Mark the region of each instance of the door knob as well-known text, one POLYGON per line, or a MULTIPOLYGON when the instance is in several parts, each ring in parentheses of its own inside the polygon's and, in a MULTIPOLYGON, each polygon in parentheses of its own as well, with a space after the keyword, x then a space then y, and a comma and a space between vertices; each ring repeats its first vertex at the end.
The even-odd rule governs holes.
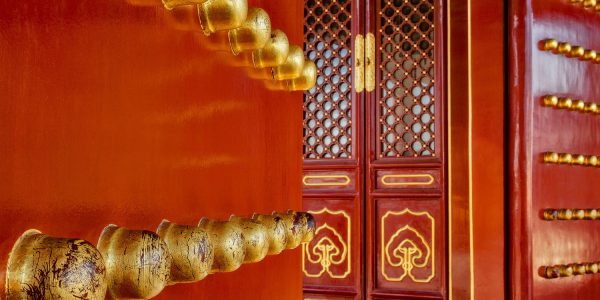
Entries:
POLYGON ((115 299, 125 299, 129 298, 148 299, 158 295, 168 283, 171 266, 171 257, 166 244, 157 233, 144 230, 132 230, 109 224, 103 231, 99 239, 98 248, 106 263, 109 294, 115 299))
POLYGON ((264 47, 253 51, 252 56, 253 65, 258 68, 275 67, 284 63, 288 56, 290 46, 288 39, 286 35, 283 31, 277 29, 272 31, 270 38, 264 47))
POLYGON ((232 52, 236 55, 243 51, 259 49, 264 47, 270 38, 271 32, 271 23, 268 15, 262 8, 249 8, 246 19, 239 27, 229 30, 228 34, 229 42, 232 52))
POLYGON ((200 24, 206 36, 218 31, 234 29, 242 25, 242 23, 246 20, 248 11, 247 0, 208 0, 208 1, 198 5, 198 15, 200 22, 200 24))
POLYGON ((287 58, 284 64, 279 65, 273 68, 273 78, 277 80, 284 80, 293 79, 299 77, 304 67, 304 63, 305 59, 302 48, 295 45, 291 45, 289 49, 289 53, 287 58))
POLYGON ((276 216, 280 217, 283 221, 286 227, 287 233, 287 240, 286 249, 293 249, 297 247, 306 240, 310 233, 308 233, 312 230, 308 228, 309 224, 306 215, 291 210, 284 214, 275 213, 276 216))
POLYGON ((244 239, 245 253, 244 263, 252 263, 262 261, 267 254, 269 249, 269 241, 266 226, 260 222, 252 219, 233 216, 231 216, 230 221, 241 228, 244 239))
POLYGON ((310 90, 316 83, 317 73, 317 69, 315 63, 311 61, 305 61, 303 68, 299 77, 289 80, 288 85, 288 89, 294 91, 310 90))
POLYGON ((262 223, 266 227, 269 244, 268 255, 275 255, 280 253, 286 249, 287 241, 287 230, 282 218, 278 216, 273 215, 254 214, 252 218, 257 221, 262 223))
POLYGON ((200 281, 209 274, 213 263, 214 255, 213 245, 208 234, 205 230, 194 226, 178 225, 165 220, 159 225, 157 231, 158 235, 164 240, 172 257, 171 269, 169 280, 169 284, 192 282, 200 281))
POLYGON ((13 247, 7 264, 6 281, 6 300, 33 299, 80 299, 101 300, 105 298, 107 288, 106 269, 102 255, 89 242, 78 239, 60 238, 48 236, 36 230, 27 230, 18 240, 13 247))

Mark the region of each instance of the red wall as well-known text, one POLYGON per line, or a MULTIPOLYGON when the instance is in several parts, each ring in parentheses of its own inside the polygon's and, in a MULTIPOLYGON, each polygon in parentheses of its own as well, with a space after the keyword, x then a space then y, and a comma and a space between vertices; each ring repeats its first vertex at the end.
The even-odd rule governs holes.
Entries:
MULTIPOLYGON (((143 7, 120 1, 90 1, 86 0, 40 1, 24 0, 3 4, 0 13, 0 221, 0 282, 4 283, 5 264, 12 245, 24 230, 35 228, 54 236, 85 238, 95 244, 104 226, 111 223, 132 228, 155 230, 163 218, 183 224, 196 224, 202 217, 225 218, 234 213, 239 215, 301 208, 301 153, 302 95, 297 93, 267 91, 259 81, 248 78, 244 69, 232 66, 232 54, 208 49, 206 37, 199 31, 178 30, 163 5, 143 7)), ((300 299, 302 288, 299 248, 256 264, 244 266, 234 273, 213 275, 199 283, 168 287, 158 298, 167 299, 203 298, 210 299, 274 299, 300 299)), ((291 42, 302 45, 302 1, 251 1, 249 5, 263 7, 270 14, 274 28, 285 30, 291 42)), ((0 294, 4 294, 4 284, 0 284, 0 294)))

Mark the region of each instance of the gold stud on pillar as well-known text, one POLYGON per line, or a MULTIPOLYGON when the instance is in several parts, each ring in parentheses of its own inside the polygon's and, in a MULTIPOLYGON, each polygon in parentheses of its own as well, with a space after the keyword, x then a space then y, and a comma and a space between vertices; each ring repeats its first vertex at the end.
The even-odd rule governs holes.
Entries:
POLYGON ((562 153, 560 154, 559 155, 559 163, 564 164, 571 164, 573 161, 573 156, 571 154, 567 153, 562 153))
POLYGON ((598 210, 594 209, 586 209, 585 212, 585 219, 588 220, 595 220, 599 217, 598 212, 598 210))
POLYGON ((290 47, 288 56, 284 64, 277 66, 273 68, 273 78, 277 80, 283 80, 292 79, 296 78, 300 76, 303 70, 305 61, 304 54, 302 50, 299 46, 294 45, 290 46, 290 47))
POLYGON ((105 264, 101 254, 89 243, 83 240, 51 237, 43 234, 36 230, 28 230, 17 240, 9 256, 6 273, 6 300, 35 299, 46 300, 55 299, 80 299, 101 300, 105 299, 107 285, 105 264))
POLYGON ((561 209, 559 210, 558 211, 558 220, 571 220, 573 217, 573 211, 570 209, 561 209))
POLYGON ((286 227, 281 217, 273 215, 265 215, 255 214, 252 218, 257 221, 261 223, 266 227, 267 231, 267 235, 269 242, 269 249, 268 254, 273 255, 281 253, 286 248, 287 242, 287 238, 286 227))
POLYGON ((230 30, 228 34, 229 42, 232 52, 236 55, 243 51, 259 49, 265 46, 271 35, 271 25, 269 16, 262 8, 250 8, 247 15, 247 19, 242 23, 240 27, 230 30))
POLYGON ((586 273, 589 274, 594 274, 598 272, 598 265, 595 263, 587 263, 586 265, 585 263, 586 273))
POLYGON ((591 155, 586 158, 586 163, 584 163, 588 166, 595 167, 599 165, 600 163, 600 161, 597 156, 593 155, 591 155))
POLYGON ((558 97, 557 97, 553 95, 547 95, 542 98, 542 105, 548 107, 556 107, 558 104, 558 97))
POLYGON ((598 105, 596 103, 590 102, 585 104, 585 112, 591 113, 595 113, 598 109, 598 105))
POLYGON ((550 221, 554 221, 558 219, 558 211, 555 209, 546 209, 545 211, 544 209, 543 216, 544 220, 550 221))
POLYGON ((541 41, 540 46, 541 49, 547 51, 553 51, 557 49, 558 48, 558 44, 557 40, 553 39, 546 39, 541 41))
POLYGON ((582 58, 584 54, 585 50, 583 47, 579 46, 572 46, 571 51, 566 55, 569 57, 578 58, 582 58))
POLYGON ((256 50, 252 52, 252 60, 255 68, 260 68, 275 67, 284 63, 288 56, 290 46, 288 39, 286 35, 283 31, 279 30, 273 30, 269 39, 264 47, 256 50))
POLYGON ((317 71, 316 65, 311 61, 305 61, 301 74, 299 77, 289 80, 288 85, 288 89, 294 91, 302 91, 311 89, 316 83, 317 71))
POLYGON ((580 59, 587 61, 595 61, 597 55, 596 51, 592 50, 585 50, 584 53, 583 57, 580 59))
POLYGON ((584 8, 594 8, 596 6, 597 2, 597 0, 584 0, 583 3, 584 8))
POLYGON ((170 273, 169 284, 193 282, 201 280, 208 275, 212 267, 214 255, 213 246, 209 236, 207 232, 200 228, 192 226, 178 225, 165 220, 159 226, 157 230, 158 235, 164 240, 172 257, 171 271, 170 273))
POLYGON ((572 219, 575 220, 583 220, 585 217, 585 210, 581 209, 573 209, 573 214, 572 219))
POLYGON ((572 99, 568 98, 559 98, 558 101, 558 108, 569 109, 572 107, 573 103, 572 99))
POLYGON ((584 111, 585 109, 585 102, 581 100, 574 100, 572 103, 572 106, 569 108, 573 110, 584 111))
POLYGON ((241 228, 245 243, 245 254, 244 263, 253 263, 261 261, 267 255, 269 248, 269 244, 266 227, 260 222, 250 219, 231 216, 230 222, 237 224, 241 228))
POLYGON ((584 264, 574 263, 575 264, 571 264, 571 266, 573 270, 573 275, 584 275, 586 272, 586 267, 584 264))
POLYGON ((204 218, 199 222, 199 227, 205 230, 209 235, 213 244, 214 250, 214 258, 211 273, 222 272, 231 272, 236 270, 243 264, 245 257, 245 240, 239 225, 232 222, 224 221, 215 221, 204 218))
POLYGON ((583 155, 576 155, 573 157, 572 164, 577 165, 585 165, 586 161, 586 157, 583 155))
POLYGON ((560 277, 561 273, 561 271, 560 266, 547 266, 549 267, 545 267, 544 274, 545 277, 549 279, 554 279, 560 277))
POLYGON ((103 231, 99 239, 98 248, 104 258, 106 263, 109 295, 115 299, 149 299, 159 294, 167 284, 169 277, 171 265, 171 258, 166 244, 156 233, 143 230, 131 230, 113 225, 108 225, 103 231))
POLYGON ((165 8, 169 10, 179 6, 192 5, 194 5, 201 4, 209 0, 162 0, 163 3, 165 8))
POLYGON ((543 156, 543 161, 546 163, 559 163, 559 154, 554 152, 545 152, 543 156))
POLYGON ((559 271, 560 277, 568 277, 573 276, 574 271, 572 267, 568 265, 562 265, 560 266, 559 267, 559 271))
POLYGON ((561 54, 566 55, 570 53, 572 49, 572 47, 569 43, 563 42, 561 43, 559 43, 557 49, 554 51, 553 52, 557 54, 561 54))
POLYGON ((208 0, 208 1, 197 6, 198 10, 198 14, 201 26, 205 34, 209 35, 217 31, 234 29, 242 25, 242 23, 246 20, 248 11, 247 0, 208 0))

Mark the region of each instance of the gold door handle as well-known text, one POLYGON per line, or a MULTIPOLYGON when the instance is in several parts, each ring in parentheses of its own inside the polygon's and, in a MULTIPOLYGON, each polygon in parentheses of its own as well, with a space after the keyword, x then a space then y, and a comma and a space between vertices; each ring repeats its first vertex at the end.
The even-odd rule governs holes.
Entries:
POLYGON ((354 58, 355 56, 354 65, 354 82, 355 92, 359 93, 363 92, 365 80, 364 76, 365 70, 364 58, 365 60, 364 45, 365 41, 363 35, 359 34, 355 36, 355 51, 354 58))
POLYGON ((375 60, 376 62, 375 53, 375 36, 371 33, 367 33, 365 39, 365 88, 367 92, 372 92, 375 88, 375 60))

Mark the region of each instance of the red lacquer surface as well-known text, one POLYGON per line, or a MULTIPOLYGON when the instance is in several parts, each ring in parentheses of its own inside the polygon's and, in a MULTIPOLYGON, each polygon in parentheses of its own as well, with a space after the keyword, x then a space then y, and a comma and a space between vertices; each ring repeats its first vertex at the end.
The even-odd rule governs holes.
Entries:
MULTIPOLYGON (((276 210, 301 209, 301 182, 302 110, 301 93, 267 91, 261 82, 250 79, 242 68, 232 66, 232 54, 208 49, 206 37, 199 31, 187 31, 176 28, 169 12, 160 6, 137 6, 121 1, 65 1, 5 1, 0 15, 0 191, 0 294, 4 293, 4 271, 8 254, 15 240, 27 229, 36 228, 50 235, 83 238, 95 244, 104 226, 111 223, 132 228, 155 230, 163 218, 182 224, 197 224, 201 217, 226 218, 231 214, 245 215, 276 210)), ((299 299, 301 295, 301 255, 298 249, 267 258, 261 263, 243 266, 235 273, 211 275, 200 283, 168 287, 157 299, 299 299)), ((302 1, 256 1, 249 5, 262 7, 270 14, 273 27, 283 29, 293 43, 302 44, 302 1)))

